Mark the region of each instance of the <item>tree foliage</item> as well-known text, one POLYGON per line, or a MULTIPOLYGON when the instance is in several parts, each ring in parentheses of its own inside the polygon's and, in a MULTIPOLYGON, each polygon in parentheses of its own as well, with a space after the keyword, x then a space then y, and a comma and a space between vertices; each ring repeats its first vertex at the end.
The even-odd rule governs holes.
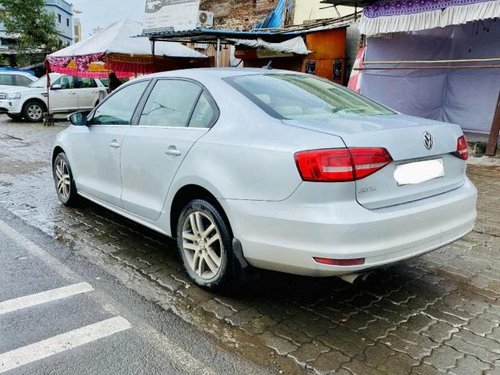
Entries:
POLYGON ((0 20, 3 24, 6 32, 16 37, 17 41, 17 47, 18 59, 29 61, 33 58, 37 59, 59 48, 61 45, 59 38, 54 15, 45 10, 45 0, 0 0, 0 20))

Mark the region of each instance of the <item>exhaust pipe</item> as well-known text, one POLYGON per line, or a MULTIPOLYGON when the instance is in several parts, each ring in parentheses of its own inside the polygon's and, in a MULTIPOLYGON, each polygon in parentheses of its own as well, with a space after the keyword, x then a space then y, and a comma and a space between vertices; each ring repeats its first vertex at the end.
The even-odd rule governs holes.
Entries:
POLYGON ((354 283, 361 275, 362 274, 356 273, 354 274, 340 275, 339 277, 346 282, 351 283, 349 284, 354 284, 354 283))

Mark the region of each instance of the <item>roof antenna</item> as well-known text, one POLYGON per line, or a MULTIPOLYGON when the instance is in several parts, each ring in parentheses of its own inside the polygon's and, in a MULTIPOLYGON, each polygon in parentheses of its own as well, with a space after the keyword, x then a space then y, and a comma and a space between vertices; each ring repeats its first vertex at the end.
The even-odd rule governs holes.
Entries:
POLYGON ((268 64, 262 67, 264 69, 272 70, 273 69, 272 64, 273 61, 271 59, 268 64))

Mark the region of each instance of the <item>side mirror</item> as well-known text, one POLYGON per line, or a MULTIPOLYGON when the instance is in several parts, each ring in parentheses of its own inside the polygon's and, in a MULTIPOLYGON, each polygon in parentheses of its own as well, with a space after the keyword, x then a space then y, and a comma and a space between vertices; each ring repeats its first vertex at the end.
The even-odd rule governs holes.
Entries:
POLYGON ((70 121, 72 125, 79 126, 86 126, 88 123, 87 119, 89 112, 76 112, 68 116, 68 120, 70 121))
POLYGON ((61 90, 62 88, 63 87, 59 84, 53 84, 51 87, 52 90, 61 90))

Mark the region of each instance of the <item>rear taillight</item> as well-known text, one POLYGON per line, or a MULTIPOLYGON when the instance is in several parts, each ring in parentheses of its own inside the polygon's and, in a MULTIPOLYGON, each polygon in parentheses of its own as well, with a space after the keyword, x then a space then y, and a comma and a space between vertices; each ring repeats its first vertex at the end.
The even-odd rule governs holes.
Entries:
POLYGON ((385 148, 343 148, 341 149, 329 149, 305 151, 296 153, 295 158, 298 169, 303 181, 328 182, 341 182, 358 180, 366 177, 381 169, 392 162, 392 157, 385 148))
POLYGON ((457 139, 457 150, 455 153, 456 156, 464 160, 468 160, 468 144, 465 135, 464 135, 457 139))

